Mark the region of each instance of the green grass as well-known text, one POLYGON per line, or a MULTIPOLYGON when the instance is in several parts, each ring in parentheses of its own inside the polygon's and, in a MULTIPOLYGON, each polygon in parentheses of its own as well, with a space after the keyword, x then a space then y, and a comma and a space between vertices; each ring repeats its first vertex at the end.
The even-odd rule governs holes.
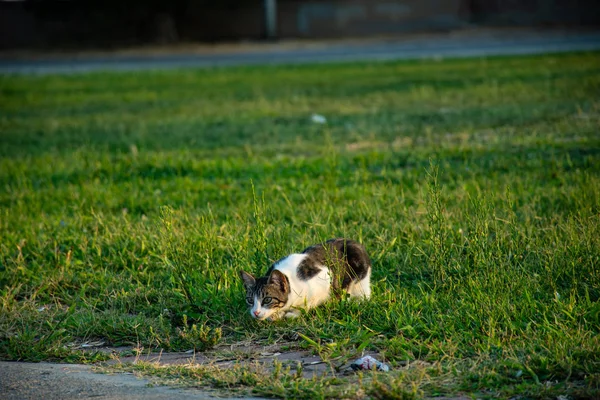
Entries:
MULTIPOLYGON (((270 344, 298 331, 301 343, 326 357, 348 359, 364 349, 380 352, 394 368, 393 373, 307 380, 293 374, 248 370, 229 374, 202 369, 187 373, 194 382, 225 388, 253 388, 258 395, 288 396, 404 398, 458 394, 507 398, 516 394, 534 398, 600 397, 600 53, 481 59, 90 74, 67 76, 0 76, 0 359, 94 362, 107 356, 74 349, 88 340, 169 350, 205 350, 217 344, 246 340, 270 344), (264 272, 270 262, 322 240, 343 235, 364 242, 373 260, 373 299, 367 304, 336 300, 293 321, 266 323, 249 319, 237 270, 264 272), (312 112, 328 117, 325 126, 310 122, 312 112)), ((181 369, 162 373, 182 375, 181 369)))

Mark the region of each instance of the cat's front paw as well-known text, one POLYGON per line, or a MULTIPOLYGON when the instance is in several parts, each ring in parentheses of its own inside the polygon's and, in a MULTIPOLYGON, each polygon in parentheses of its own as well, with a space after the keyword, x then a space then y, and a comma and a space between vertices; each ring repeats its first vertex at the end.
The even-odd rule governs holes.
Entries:
POLYGON ((285 317, 288 318, 296 318, 300 316, 300 311, 298 310, 291 310, 293 311, 288 311, 285 313, 285 317))
POLYGON ((270 322, 276 321, 281 319, 282 315, 279 313, 275 313, 273 314, 267 318, 265 319, 270 322))

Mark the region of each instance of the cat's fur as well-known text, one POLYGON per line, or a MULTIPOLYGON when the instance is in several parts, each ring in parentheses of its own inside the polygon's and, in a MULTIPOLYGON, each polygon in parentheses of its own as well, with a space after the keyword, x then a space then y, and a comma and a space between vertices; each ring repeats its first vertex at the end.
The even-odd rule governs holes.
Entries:
POLYGON ((344 290, 352 297, 369 299, 371 292, 370 283, 371 263, 364 247, 358 242, 348 239, 332 239, 322 243, 308 247, 301 254, 292 254, 278 261, 270 267, 265 276, 257 278, 244 271, 239 271, 246 290, 246 300, 250 308, 250 313, 253 318, 274 320, 283 317, 295 317, 299 315, 299 309, 316 307, 329 299, 333 295, 339 296, 344 290))

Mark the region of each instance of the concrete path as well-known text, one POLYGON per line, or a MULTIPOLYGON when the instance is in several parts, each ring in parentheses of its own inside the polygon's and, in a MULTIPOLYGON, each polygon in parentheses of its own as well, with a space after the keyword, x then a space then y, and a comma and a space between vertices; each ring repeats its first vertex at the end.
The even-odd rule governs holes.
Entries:
MULTIPOLYGON (((168 400, 172 399, 185 400, 198 400, 215 399, 215 395, 220 399, 226 399, 222 393, 214 393, 197 389, 181 389, 162 386, 153 386, 148 380, 139 378, 131 374, 105 374, 92 372, 92 367, 87 365, 40 363, 0 362, 0 398, 4 400, 64 400, 96 398, 106 400, 168 400)), ((250 399, 241 397, 231 397, 237 400, 250 399)), ((261 400, 256 397, 251 400, 261 400)))
MULTIPOLYGON (((98 398, 110 400, 127 399, 140 399, 163 400, 175 398, 185 400, 198 399, 227 398, 227 392, 196 388, 192 389, 171 388, 152 384, 149 380, 125 373, 105 374, 88 365, 61 364, 47 363, 0 362, 0 399, 14 400, 27 399, 65 399, 98 398)), ((132 364, 141 361, 159 365, 208 365, 223 369, 232 368, 236 365, 262 364, 267 370, 272 368, 275 359, 295 372, 298 364, 302 365, 303 376, 307 379, 329 373, 330 369, 320 358, 305 350, 299 350, 280 352, 280 345, 260 346, 242 343, 234 345, 222 346, 211 352, 194 354, 189 352, 151 353, 121 357, 117 360, 111 360, 105 363, 105 368, 116 363, 132 364), (220 355, 227 350, 231 356, 225 357, 220 355)), ((112 352, 110 348, 98 350, 112 352)), ((251 400, 261 400, 262 398, 252 397, 251 400)), ((340 370, 351 370, 349 366, 340 370)))
POLYGON ((132 400, 156 400, 179 399, 183 400, 202 399, 213 399, 208 393, 195 390, 186 390, 170 388, 162 386, 151 386, 147 380, 138 378, 131 374, 116 374, 112 375, 95 373, 91 371, 92 367, 84 365, 36 363, 0 362, 0 398, 7 400, 23 400, 27 399, 62 400, 96 398, 111 400, 127 399, 132 400))
POLYGON ((600 50, 600 31, 562 31, 554 30, 540 31, 521 29, 506 30, 471 30, 440 34, 415 35, 407 37, 318 41, 284 41, 276 43, 248 43, 207 46, 195 46, 183 48, 136 49, 111 53, 49 54, 0 54, 0 74, 26 74, 79 73, 104 70, 134 70, 223 67, 228 66, 288 64, 342 62, 372 60, 390 60, 409 59, 533 54, 557 52, 600 50))
MULTIPOLYGON (((127 399, 137 399, 164 400, 176 398, 184 400, 201 399, 227 398, 227 391, 216 392, 209 389, 183 389, 154 385, 147 379, 140 378, 130 373, 105 374, 89 365, 60 364, 46 363, 0 362, 0 400, 39 399, 65 399, 98 398, 110 400, 127 399)), ((303 374, 306 378, 326 374, 329 370, 326 364, 318 357, 305 350, 279 352, 280 345, 259 346, 252 344, 241 343, 235 345, 221 346, 209 352, 195 354, 191 352, 154 353, 126 356, 102 364, 107 367, 116 363, 133 364, 141 361, 159 365, 209 365, 224 369, 232 368, 238 364, 262 363, 267 369, 272 368, 274 359, 293 368, 299 363, 303 365, 303 374), (221 352, 228 352, 231 356, 223 357, 221 352), (232 357, 235 353, 240 357, 232 357)), ((128 348, 115 349, 106 347, 97 350, 113 353, 113 350, 123 350, 128 348)), ((253 396, 251 400, 262 400, 253 396)))

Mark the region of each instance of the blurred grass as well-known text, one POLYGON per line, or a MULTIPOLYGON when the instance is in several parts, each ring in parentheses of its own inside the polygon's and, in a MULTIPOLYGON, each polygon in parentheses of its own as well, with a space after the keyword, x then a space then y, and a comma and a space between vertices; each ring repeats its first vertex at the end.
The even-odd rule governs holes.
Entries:
MULTIPOLYGON (((385 393, 389 396, 492 392, 503 398, 514 392, 542 398, 564 392, 575 398, 597 395, 600 378, 600 206, 600 55, 594 52, 529 57, 194 70, 43 76, 0 76, 0 359, 94 361, 105 356, 72 350, 85 341, 202 351, 218 343, 249 339, 260 343, 276 341, 295 331, 320 343, 337 343, 346 356, 366 347, 383 353, 393 366, 416 360, 437 363, 441 372, 414 380, 398 375, 369 383, 362 393, 385 393), (270 261, 336 235, 354 238, 363 242, 372 255, 374 296, 369 305, 340 301, 312 311, 297 320, 265 325, 248 319, 237 270, 265 271, 270 261), (326 116, 326 125, 311 123, 312 112, 326 116)), ((262 389, 262 394, 293 395, 293 387, 262 389)), ((350 396, 353 392, 331 392, 323 382, 319 396, 350 396)))

